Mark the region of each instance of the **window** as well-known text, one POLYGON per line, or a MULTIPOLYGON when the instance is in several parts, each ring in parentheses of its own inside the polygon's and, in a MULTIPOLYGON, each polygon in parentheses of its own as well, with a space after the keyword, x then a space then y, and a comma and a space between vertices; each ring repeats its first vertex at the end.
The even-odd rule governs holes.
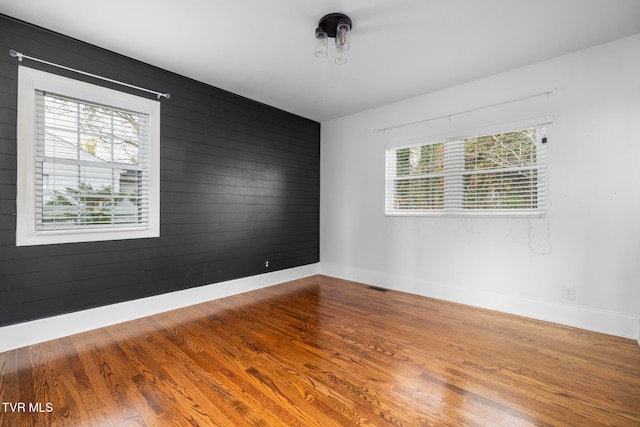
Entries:
POLYGON ((20 66, 19 71, 18 114, 18 161, 16 242, 17 246, 152 237, 159 236, 159 102, 20 66))
POLYGON ((543 139, 544 127, 539 126, 518 130, 467 138, 462 138, 397 148, 389 148, 387 152, 386 215, 404 215, 409 214, 451 216, 494 215, 509 215, 542 216, 545 211, 545 157, 543 139))

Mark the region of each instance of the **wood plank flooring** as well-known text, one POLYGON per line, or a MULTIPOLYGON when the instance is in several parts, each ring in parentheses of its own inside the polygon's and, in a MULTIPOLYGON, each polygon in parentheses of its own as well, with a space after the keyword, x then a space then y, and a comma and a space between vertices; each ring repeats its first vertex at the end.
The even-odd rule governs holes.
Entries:
POLYGON ((640 426, 640 346, 634 341, 392 291, 384 292, 359 284, 322 276, 313 277, 11 351, 0 353, 0 426, 8 426, 382 426, 523 426, 640 426))

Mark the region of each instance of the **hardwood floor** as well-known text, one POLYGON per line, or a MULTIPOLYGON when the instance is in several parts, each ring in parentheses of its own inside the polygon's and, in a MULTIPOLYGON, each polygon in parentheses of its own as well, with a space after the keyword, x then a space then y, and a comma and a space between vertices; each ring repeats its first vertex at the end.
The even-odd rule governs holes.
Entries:
POLYGON ((384 292, 359 284, 322 276, 313 277, 11 351, 0 353, 0 426, 297 426, 372 425, 419 426, 423 425, 498 426, 538 425, 545 426, 640 426, 640 346, 634 341, 392 291, 384 292))

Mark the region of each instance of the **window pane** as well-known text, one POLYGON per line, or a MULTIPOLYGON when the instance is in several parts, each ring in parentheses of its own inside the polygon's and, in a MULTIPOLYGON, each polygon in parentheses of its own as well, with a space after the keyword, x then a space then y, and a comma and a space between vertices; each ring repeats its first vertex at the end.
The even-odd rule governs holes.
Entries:
POLYGON ((444 177, 433 177, 431 178, 401 179, 395 180, 395 209, 408 210, 423 210, 444 209, 444 177))
POLYGON ((54 95, 47 95, 44 99, 44 103, 45 119, 44 123, 46 128, 50 129, 65 130, 71 130, 77 133, 79 112, 77 102, 71 100, 58 98, 54 95))
POLYGON ((494 169, 528 166, 536 164, 536 152, 537 128, 532 128, 523 130, 471 138, 465 140, 465 170, 494 169))
POLYGON ((81 226, 110 225, 134 225, 143 223, 141 196, 143 183, 142 171, 113 169, 44 162, 43 171, 42 199, 42 229, 70 228, 81 226))
POLYGON ((463 209, 537 209, 537 194, 538 172, 530 166, 536 166, 537 160, 537 128, 528 129, 465 139, 465 171, 490 170, 494 173, 464 174, 464 198, 463 209), (499 172, 500 168, 506 171, 499 172))
POLYGON ((59 129, 46 129, 44 139, 45 148, 44 152, 45 156, 68 159, 78 159, 79 153, 78 148, 77 133, 59 129))
POLYGON ((397 176, 408 176, 423 175, 433 173, 440 173, 444 172, 444 143, 434 144, 404 148, 396 150, 396 172, 397 176))
POLYGON ((114 204, 118 202, 110 186, 95 188, 89 183, 82 183, 73 187, 67 187, 63 190, 50 193, 43 206, 43 229, 60 228, 67 226, 113 224, 112 214, 114 204))
POLYGON ((107 136, 111 134, 112 124, 112 117, 111 110, 106 108, 81 103, 79 104, 80 116, 80 130, 84 133, 93 134, 97 136, 107 136))
POLYGON ((82 160, 101 162, 112 162, 112 153, 111 142, 109 138, 101 137, 97 137, 92 134, 79 134, 81 154, 80 155, 82 160))
POLYGON ((464 177, 464 209, 537 209, 537 169, 523 171, 502 172, 468 175, 464 177))
POLYGON ((140 117, 138 115, 121 111, 114 111, 113 120, 113 135, 118 138, 133 140, 139 140, 140 117))
POLYGON ((119 163, 132 164, 136 165, 139 164, 139 142, 134 140, 115 140, 113 143, 113 161, 119 163))

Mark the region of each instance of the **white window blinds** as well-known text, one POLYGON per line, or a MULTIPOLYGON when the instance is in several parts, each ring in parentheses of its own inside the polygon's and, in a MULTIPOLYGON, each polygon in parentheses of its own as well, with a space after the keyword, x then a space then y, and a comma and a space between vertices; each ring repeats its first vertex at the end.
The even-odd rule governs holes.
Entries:
POLYGON ((147 114, 110 107, 37 90, 35 96, 36 104, 35 121, 36 133, 35 174, 36 196, 35 225, 36 231, 104 229, 108 228, 147 227, 149 222, 149 118, 147 114))
POLYGON ((398 148, 388 148, 387 153, 386 203, 385 210, 387 215, 417 214, 446 215, 515 215, 538 216, 544 214, 546 198, 545 165, 545 147, 542 142, 543 126, 481 136, 398 148))

